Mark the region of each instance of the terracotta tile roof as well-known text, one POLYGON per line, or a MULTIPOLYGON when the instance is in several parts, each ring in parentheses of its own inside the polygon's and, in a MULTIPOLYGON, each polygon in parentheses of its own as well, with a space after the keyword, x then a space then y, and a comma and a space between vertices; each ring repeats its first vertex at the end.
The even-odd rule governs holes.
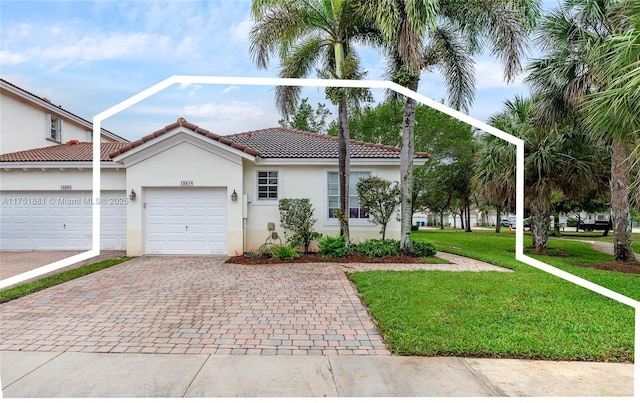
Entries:
MULTIPOLYGON (((91 142, 83 142, 71 141, 67 143, 53 146, 21 151, 0 155, 0 162, 46 162, 93 161, 93 146, 91 142)), ((127 142, 103 142, 101 145, 101 161, 111 161, 109 154, 119 149, 128 144, 127 142)))
POLYGON ((159 130, 136 141, 132 142, 121 148, 110 153, 109 157, 113 158, 147 142, 159 137, 179 127, 184 127, 189 129, 208 138, 239 150, 255 157, 259 155, 259 153, 253 149, 232 141, 227 137, 216 134, 208 131, 188 122, 183 118, 179 118, 176 123, 171 124, 159 130))
MULTIPOLYGON (((256 150, 261 158, 338 158, 338 141, 337 137, 308 132, 285 128, 272 128, 226 136, 233 141, 256 150)), ((350 145, 351 158, 373 158, 396 159, 400 158, 400 148, 384 145, 351 140, 350 145)), ((415 158, 430 158, 428 153, 415 153, 415 158)))
MULTIPOLYGON (((338 158, 338 139, 331 136, 285 128, 273 128, 247 132, 226 136, 221 136, 203 129, 180 118, 177 122, 169 125, 134 142, 109 142, 101 143, 101 161, 110 161, 115 157, 163 135, 179 127, 184 127, 208 138, 253 156, 258 156, 262 158, 304 158, 308 159, 323 158, 338 158)), ((92 143, 71 141, 65 144, 23 151, 0 155, 0 162, 32 162, 55 161, 92 161, 92 143)), ((383 145, 351 140, 350 144, 351 158, 367 158, 400 159, 400 148, 383 145)), ((415 152, 415 158, 431 158, 428 153, 415 152)))

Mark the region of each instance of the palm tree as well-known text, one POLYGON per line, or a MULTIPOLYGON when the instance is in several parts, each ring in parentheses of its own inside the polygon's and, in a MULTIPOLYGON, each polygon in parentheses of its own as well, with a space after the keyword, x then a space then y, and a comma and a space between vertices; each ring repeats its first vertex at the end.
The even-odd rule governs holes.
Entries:
MULTIPOLYGON (((417 92, 421 72, 438 69, 444 78, 450 104, 457 109, 466 110, 471 104, 475 90, 475 82, 472 56, 477 54, 485 43, 490 44, 492 53, 500 58, 505 66, 505 77, 510 81, 521 70, 520 61, 526 48, 526 37, 539 12, 539 1, 481 1, 477 2, 444 0, 391 0, 387 1, 361 0, 359 8, 362 13, 373 18, 386 44, 391 74, 393 80, 417 92)), ((410 234, 411 216, 411 191, 413 187, 413 156, 415 111, 416 101, 408 97, 405 102, 402 133, 401 176, 402 201, 401 206, 401 249, 409 255, 412 251, 410 234)))
MULTIPOLYGON (((547 250, 549 218, 551 211, 551 194, 553 190, 562 190, 572 198, 592 189, 599 168, 597 154, 589 147, 590 143, 582 134, 570 126, 541 127, 536 125, 534 110, 535 104, 533 99, 516 98, 505 102, 503 111, 489 118, 489 124, 524 140, 525 148, 525 203, 531 211, 531 228, 533 243, 537 253, 545 254, 547 250)), ((513 156, 504 160, 505 175, 502 181, 514 180, 505 186, 512 193, 515 180, 514 164, 515 160, 515 150, 513 150, 513 156)), ((478 171, 475 176, 481 176, 482 172, 478 171)), ((496 166, 493 171, 500 170, 496 166)))
MULTIPOLYGON (((304 78, 312 73, 316 66, 320 66, 319 74, 339 79, 346 78, 359 78, 359 64, 351 46, 356 40, 366 44, 376 39, 369 24, 354 12, 353 1, 347 0, 253 0, 251 13, 255 23, 250 32, 250 54, 260 68, 267 68, 271 57, 278 56, 281 64, 280 77, 304 78)), ((327 94, 338 106, 338 128, 340 207, 341 213, 339 217, 341 233, 349 244, 349 210, 348 206, 349 178, 349 132, 347 112, 347 89, 328 89, 327 94)), ((286 118, 300 102, 300 87, 276 87, 276 104, 286 118)))
MULTIPOLYGON (((629 211, 629 169, 630 143, 633 133, 625 119, 630 117, 632 122, 638 116, 629 109, 626 118, 611 120, 602 126, 603 121, 613 116, 606 113, 603 106, 611 101, 607 97, 613 94, 607 90, 613 84, 612 79, 602 72, 593 54, 609 44, 615 35, 624 33, 629 27, 629 21, 623 15, 632 2, 617 0, 565 0, 564 4, 543 19, 536 41, 546 53, 531 65, 527 80, 532 86, 533 92, 539 100, 536 115, 542 124, 578 124, 586 120, 591 134, 606 141, 611 148, 611 211, 614 233, 614 259, 618 261, 635 262, 631 244, 631 231, 629 211), (588 107, 580 107, 585 97, 591 94, 599 100, 601 106, 597 115, 588 107), (601 124, 595 124, 598 119, 601 124)), ((618 88, 618 93, 633 88, 626 85, 618 88)), ((608 58, 602 58, 608 63, 616 53, 611 51, 608 58)), ((618 64, 614 72, 624 71, 624 66, 618 64)), ((638 104, 630 104, 634 109, 638 104)))
MULTIPOLYGON (((637 263, 632 251, 631 244, 630 196, 632 198, 629 173, 638 160, 637 150, 640 146, 640 116, 637 109, 640 104, 640 3, 637 2, 623 14, 628 20, 629 31, 606 40, 592 53, 594 69, 597 73, 599 78, 607 86, 600 91, 585 97, 586 101, 580 107, 586 125, 594 132, 607 139, 611 144, 612 171, 611 184, 611 204, 614 226, 614 234, 619 234, 614 242, 614 259, 630 263, 637 263), (639 144, 634 152, 630 151, 635 143, 639 144)), ((636 203, 638 198, 638 190, 636 182, 636 203)))
MULTIPOLYGON (((515 171, 516 155, 514 146, 492 135, 485 135, 481 140, 481 145, 475 157, 473 168, 473 181, 475 193, 482 199, 486 201, 492 206, 496 208, 496 232, 500 232, 501 212, 511 210, 515 205, 515 195, 516 191, 515 184, 515 171)), ((495 116, 491 124, 495 127, 503 127, 502 130, 508 130, 511 134, 513 131, 508 121, 501 122, 497 120, 507 118, 507 114, 495 116)))

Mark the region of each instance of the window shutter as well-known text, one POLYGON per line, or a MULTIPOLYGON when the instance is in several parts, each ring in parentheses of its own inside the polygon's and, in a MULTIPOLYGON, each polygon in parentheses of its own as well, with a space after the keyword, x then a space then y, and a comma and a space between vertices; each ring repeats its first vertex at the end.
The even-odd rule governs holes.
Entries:
POLYGON ((50 139, 51 139, 51 131, 50 133, 51 127, 51 114, 47 114, 49 113, 45 114, 45 138, 50 139))

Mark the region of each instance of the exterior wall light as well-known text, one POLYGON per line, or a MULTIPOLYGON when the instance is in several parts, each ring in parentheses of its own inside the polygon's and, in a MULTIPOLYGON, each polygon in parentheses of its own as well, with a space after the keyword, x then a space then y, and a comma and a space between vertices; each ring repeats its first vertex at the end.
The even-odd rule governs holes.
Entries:
POLYGON ((137 200, 136 199, 136 192, 132 189, 130 194, 129 197, 131 201, 137 200))
POLYGON ((235 188, 233 192, 231 195, 231 200, 235 202, 238 198, 238 194, 236 193, 235 188))

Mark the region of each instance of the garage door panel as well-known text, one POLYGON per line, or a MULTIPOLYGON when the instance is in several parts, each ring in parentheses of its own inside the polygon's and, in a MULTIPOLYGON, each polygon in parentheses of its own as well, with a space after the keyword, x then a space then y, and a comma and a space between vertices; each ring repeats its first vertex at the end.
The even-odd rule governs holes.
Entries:
MULTIPOLYGON (((0 216, 2 223, 0 227, 0 250, 86 250, 91 248, 92 216, 92 192, 0 192, 1 200, 18 200, 17 204, 11 205, 1 204, 0 209, 0 216)), ((126 193, 108 191, 101 194, 102 198, 117 202, 101 205, 101 249, 126 249, 126 204, 121 201, 126 201, 126 193)))
POLYGON ((220 188, 167 188, 161 189, 151 188, 145 190, 145 252, 156 254, 226 254, 226 189, 220 188))

